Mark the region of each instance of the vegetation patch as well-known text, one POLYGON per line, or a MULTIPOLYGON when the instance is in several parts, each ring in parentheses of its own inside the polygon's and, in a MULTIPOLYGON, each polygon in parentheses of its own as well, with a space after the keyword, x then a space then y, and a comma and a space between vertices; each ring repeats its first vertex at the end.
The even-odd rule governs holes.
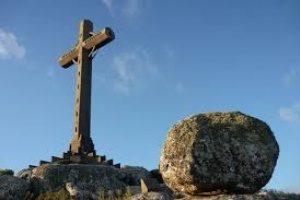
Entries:
POLYGON ((14 175, 14 171, 10 169, 0 169, 0 176, 5 175, 14 175))
POLYGON ((47 192, 39 194, 39 196, 35 199, 38 200, 69 200, 71 199, 69 194, 67 190, 63 188, 58 191, 54 192, 47 192))

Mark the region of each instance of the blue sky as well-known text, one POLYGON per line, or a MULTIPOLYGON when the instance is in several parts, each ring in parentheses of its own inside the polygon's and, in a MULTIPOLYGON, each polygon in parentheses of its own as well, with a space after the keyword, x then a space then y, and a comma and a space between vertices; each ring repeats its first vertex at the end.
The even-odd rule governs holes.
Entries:
POLYGON ((0 10, 0 88, 1 92, 0 117, 1 134, 0 157, 0 168, 11 168, 16 171, 26 167, 30 164, 38 164, 39 160, 49 160, 51 156, 61 156, 68 148, 73 132, 73 115, 76 66, 66 69, 61 68, 57 61, 60 56, 70 50, 77 40, 80 20, 87 19, 93 21, 96 32, 107 26, 114 30, 116 37, 114 41, 100 50, 93 63, 92 116, 92 136, 97 152, 123 164, 143 166, 149 169, 157 168, 161 150, 170 127, 179 120, 194 114, 216 111, 234 111, 238 110, 267 122, 273 131, 280 146, 280 155, 274 176, 266 187, 300 192, 300 144, 300 94, 298 89, 300 84, 300 0, 227 0, 191 0, 187 1, 173 0, 91 0, 87 1, 71 0, 60 1, 56 0, 26 0, 2 0, 0 10))

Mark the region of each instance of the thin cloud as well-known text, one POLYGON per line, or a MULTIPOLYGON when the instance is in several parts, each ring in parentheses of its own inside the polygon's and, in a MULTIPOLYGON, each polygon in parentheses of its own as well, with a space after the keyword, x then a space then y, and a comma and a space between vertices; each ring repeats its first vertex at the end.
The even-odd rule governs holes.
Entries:
POLYGON ((108 10, 113 17, 114 15, 114 13, 119 13, 124 16, 128 18, 136 17, 140 12, 140 0, 120 0, 116 1, 112 0, 102 0, 102 2, 104 5, 108 10))
POLYGON ((94 79, 102 84, 104 84, 106 82, 106 78, 102 75, 98 73, 93 73, 93 79, 94 79))
POLYGON ((114 0, 102 0, 102 2, 109 11, 112 15, 113 13, 113 4, 114 0))
POLYGON ((127 16, 129 17, 133 17, 138 15, 140 11, 139 0, 126 0, 125 3, 125 5, 123 9, 123 13, 127 16))
POLYGON ((26 53, 25 47, 24 47, 18 43, 17 38, 13 33, 11 33, 7 32, 2 29, 0 29, 0 59, 6 60, 11 59, 22 59, 25 55, 25 51, 26 53))
POLYGON ((119 92, 126 94, 128 94, 133 90, 143 87, 146 83, 149 78, 157 73, 157 67, 151 63, 150 57, 146 50, 137 47, 134 51, 121 53, 115 56, 113 60, 113 69, 116 76, 114 82, 114 89, 119 92))
POLYGON ((293 67, 295 68, 290 68, 288 72, 282 77, 282 81, 285 86, 287 87, 291 87, 299 78, 300 80, 300 67, 293 67))
POLYGON ((53 67, 52 66, 48 67, 48 68, 46 73, 47 77, 51 78, 55 78, 55 72, 53 67))
POLYGON ((168 47, 167 46, 165 50, 168 58, 174 58, 174 53, 171 48, 168 47))
POLYGON ((281 107, 278 112, 279 112, 279 115, 282 120, 290 122, 296 122, 300 121, 300 102, 297 103, 288 107, 281 107))
POLYGON ((176 91, 178 95, 181 95, 184 91, 184 87, 182 83, 180 82, 178 82, 176 86, 176 91))

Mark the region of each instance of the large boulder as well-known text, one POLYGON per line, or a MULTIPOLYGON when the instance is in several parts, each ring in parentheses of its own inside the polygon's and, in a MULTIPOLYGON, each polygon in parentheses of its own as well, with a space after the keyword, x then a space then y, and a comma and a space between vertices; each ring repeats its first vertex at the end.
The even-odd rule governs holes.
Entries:
MULTIPOLYGON (((65 188, 69 191, 71 196, 72 188, 77 191, 81 194, 90 194, 89 196, 103 195, 109 191, 113 191, 113 192, 126 190, 126 184, 122 180, 124 179, 124 175, 120 173, 118 169, 114 167, 110 166, 98 165, 89 165, 71 164, 69 165, 42 165, 36 168, 32 169, 32 173, 25 173, 30 175, 29 179, 33 186, 35 191, 40 193, 47 192, 54 192, 59 190, 65 188)), ((82 197, 83 199, 86 197, 82 197)))
POLYGON ((0 199, 3 200, 21 200, 25 199, 27 192, 29 192, 30 186, 26 181, 16 177, 9 175, 2 175, 4 176, 0 176, 0 199))
POLYGON ((212 192, 221 193, 225 192, 234 193, 253 193, 257 191, 267 184, 271 177, 275 167, 279 153, 279 147, 273 134, 269 126, 264 122, 260 120, 246 115, 240 112, 217 112, 215 113, 200 114, 183 120, 173 126, 169 132, 160 159, 160 170, 166 184, 175 191, 183 192, 192 195, 210 194, 212 192))

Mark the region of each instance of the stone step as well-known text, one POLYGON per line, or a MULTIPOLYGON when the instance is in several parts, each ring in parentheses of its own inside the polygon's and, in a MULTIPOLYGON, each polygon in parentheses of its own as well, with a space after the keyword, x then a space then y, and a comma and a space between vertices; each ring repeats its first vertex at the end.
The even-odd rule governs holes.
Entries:
POLYGON ((99 156, 98 161, 98 162, 102 162, 106 161, 106 156, 99 156))
POLYGON ((53 156, 51 158, 51 162, 63 161, 62 160, 64 159, 59 157, 53 156))
MULTIPOLYGON (((86 155, 71 155, 68 151, 67 153, 63 153, 63 157, 51 156, 51 162, 42 160, 40 161, 39 165, 48 164, 57 162, 62 161, 71 161, 84 164, 100 164, 113 166, 117 168, 121 168, 121 164, 119 163, 115 164, 113 163, 113 159, 106 160, 106 156, 104 155, 95 155, 93 156, 92 154, 86 155)), ((29 168, 33 168, 38 166, 30 165, 29 164, 29 168)))
POLYGON ((63 159, 69 159, 70 157, 70 153, 68 153, 64 152, 63 155, 63 159))
POLYGON ((104 163, 108 164, 109 165, 113 165, 113 160, 111 159, 109 160, 104 161, 104 163))
POLYGON ((119 169, 120 169, 121 165, 120 163, 116 163, 118 164, 114 164, 113 166, 119 169))
POLYGON ((40 165, 47 164, 51 163, 50 162, 42 160, 40 161, 40 165))

